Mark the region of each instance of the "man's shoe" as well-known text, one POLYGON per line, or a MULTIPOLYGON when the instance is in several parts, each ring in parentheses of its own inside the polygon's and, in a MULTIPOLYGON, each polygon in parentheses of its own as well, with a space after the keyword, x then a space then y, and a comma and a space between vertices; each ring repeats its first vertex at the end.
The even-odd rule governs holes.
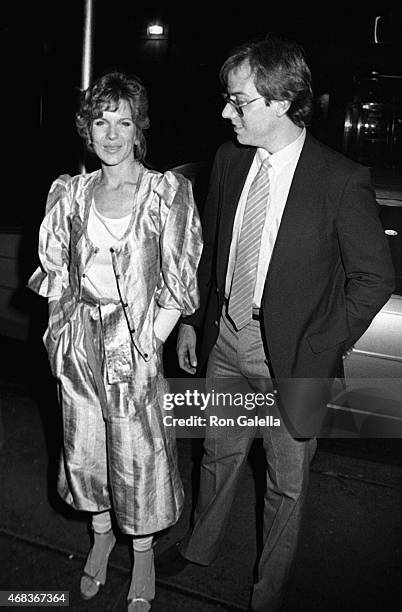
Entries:
POLYGON ((173 576, 179 573, 187 566, 192 563, 184 557, 180 552, 179 548, 180 542, 176 542, 176 543, 155 559, 155 566, 158 577, 168 577, 173 576))

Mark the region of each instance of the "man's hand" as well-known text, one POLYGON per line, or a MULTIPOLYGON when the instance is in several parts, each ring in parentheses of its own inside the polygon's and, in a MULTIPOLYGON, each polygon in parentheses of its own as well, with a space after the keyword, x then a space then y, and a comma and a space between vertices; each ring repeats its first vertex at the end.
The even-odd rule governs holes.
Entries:
POLYGON ((177 339, 177 347, 176 347, 179 364, 183 370, 191 374, 195 374, 197 365, 196 348, 196 334, 194 329, 192 326, 185 324, 181 324, 179 327, 177 339))

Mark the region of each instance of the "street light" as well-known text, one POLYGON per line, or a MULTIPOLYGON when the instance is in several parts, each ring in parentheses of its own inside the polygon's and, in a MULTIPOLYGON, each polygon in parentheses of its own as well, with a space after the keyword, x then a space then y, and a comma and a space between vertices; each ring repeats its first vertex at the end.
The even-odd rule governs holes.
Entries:
POLYGON ((164 33, 164 29, 162 25, 156 24, 152 24, 154 25, 149 25, 147 29, 148 33, 148 35, 158 36, 162 36, 164 33))
POLYGON ((147 27, 147 38, 153 40, 165 40, 167 37, 167 27, 157 22, 152 22, 154 23, 150 23, 147 27))

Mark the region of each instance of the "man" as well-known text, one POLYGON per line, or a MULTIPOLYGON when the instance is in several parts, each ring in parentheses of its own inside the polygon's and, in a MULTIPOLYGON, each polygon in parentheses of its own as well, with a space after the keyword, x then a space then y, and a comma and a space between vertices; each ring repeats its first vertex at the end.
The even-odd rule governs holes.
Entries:
MULTIPOLYGON (((267 461, 267 488, 264 501, 264 538, 250 609, 262 611, 278 609, 283 599, 284 589, 294 559, 308 480, 309 463, 315 451, 316 437, 328 398, 331 380, 341 372, 342 355, 354 344, 389 297, 393 288, 393 270, 368 170, 317 142, 306 130, 312 107, 311 75, 300 46, 271 36, 262 41, 244 45, 226 60, 219 73, 227 91, 222 116, 231 121, 238 143, 224 143, 216 153, 204 215, 204 250, 199 269, 200 311, 184 320, 178 335, 178 355, 181 368, 195 374, 197 363, 195 326, 203 331, 198 367, 200 372, 207 361, 207 381, 222 379, 219 390, 232 391, 239 381, 252 393, 274 389, 277 402, 268 411, 281 419, 281 427, 260 427, 267 461)), ((200 489, 193 528, 178 548, 182 561, 208 565, 218 552, 239 477, 257 427, 241 427, 228 434, 228 428, 207 427, 201 469, 200 489)))

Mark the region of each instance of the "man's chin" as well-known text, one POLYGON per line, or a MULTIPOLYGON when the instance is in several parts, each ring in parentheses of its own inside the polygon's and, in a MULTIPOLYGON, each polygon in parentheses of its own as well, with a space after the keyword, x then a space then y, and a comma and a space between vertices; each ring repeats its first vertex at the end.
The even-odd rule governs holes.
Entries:
POLYGON ((243 144, 247 144, 246 140, 242 134, 242 133, 235 130, 235 135, 239 143, 245 145, 243 144))
POLYGON ((247 134, 244 129, 240 129, 238 130, 234 130, 234 133, 237 140, 241 145, 252 146, 252 144, 247 137, 247 134))

